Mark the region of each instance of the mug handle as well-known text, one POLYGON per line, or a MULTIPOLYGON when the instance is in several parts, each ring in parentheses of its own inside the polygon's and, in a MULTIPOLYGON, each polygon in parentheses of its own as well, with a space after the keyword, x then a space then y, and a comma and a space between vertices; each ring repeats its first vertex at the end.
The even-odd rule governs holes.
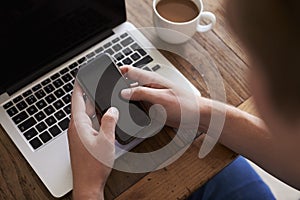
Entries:
POLYGON ((203 12, 202 12, 200 16, 200 21, 202 17, 203 18, 204 18, 209 20, 210 22, 209 24, 205 25, 198 24, 197 27, 197 31, 200 32, 206 32, 212 29, 216 22, 216 18, 214 14, 210 12, 205 11, 203 12))

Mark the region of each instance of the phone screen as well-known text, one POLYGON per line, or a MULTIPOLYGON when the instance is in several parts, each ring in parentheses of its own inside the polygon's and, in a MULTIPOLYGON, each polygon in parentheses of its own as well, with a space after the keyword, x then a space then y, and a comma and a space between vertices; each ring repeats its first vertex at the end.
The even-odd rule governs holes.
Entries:
POLYGON ((135 101, 129 101, 122 98, 120 94, 121 90, 129 87, 126 80, 119 70, 117 66, 113 62, 109 55, 105 54, 102 54, 96 58, 96 59, 80 68, 77 74, 77 79, 79 83, 85 92, 94 104, 96 109, 100 114, 104 114, 110 107, 115 106, 119 111, 119 119, 116 128, 116 138, 120 144, 127 144, 134 139, 134 135, 135 135, 141 132, 143 128, 149 125, 151 121, 141 102, 135 101))

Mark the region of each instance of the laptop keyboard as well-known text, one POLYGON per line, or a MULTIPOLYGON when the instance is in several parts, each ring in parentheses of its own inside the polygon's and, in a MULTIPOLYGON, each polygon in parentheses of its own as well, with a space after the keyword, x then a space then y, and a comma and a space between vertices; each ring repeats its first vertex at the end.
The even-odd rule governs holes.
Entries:
POLYGON ((113 39, 94 51, 79 59, 70 65, 63 68, 57 73, 52 75, 7 103, 3 107, 16 125, 33 150, 37 150, 46 144, 52 141, 64 132, 68 127, 70 119, 71 107, 71 96, 74 82, 77 72, 80 67, 96 58, 99 54, 104 52, 110 54, 118 66, 127 65, 131 65, 150 71, 156 71, 161 67, 157 65, 151 68, 146 65, 154 60, 127 32, 113 38, 113 39))

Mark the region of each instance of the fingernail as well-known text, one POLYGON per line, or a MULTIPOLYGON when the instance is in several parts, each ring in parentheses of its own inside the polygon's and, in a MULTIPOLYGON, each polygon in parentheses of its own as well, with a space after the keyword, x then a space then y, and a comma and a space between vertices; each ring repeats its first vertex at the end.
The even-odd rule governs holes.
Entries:
POLYGON ((126 98, 130 98, 131 94, 131 89, 123 89, 121 92, 122 97, 126 98))
POLYGON ((115 116, 118 116, 119 112, 117 108, 113 107, 111 107, 108 111, 109 113, 115 116))

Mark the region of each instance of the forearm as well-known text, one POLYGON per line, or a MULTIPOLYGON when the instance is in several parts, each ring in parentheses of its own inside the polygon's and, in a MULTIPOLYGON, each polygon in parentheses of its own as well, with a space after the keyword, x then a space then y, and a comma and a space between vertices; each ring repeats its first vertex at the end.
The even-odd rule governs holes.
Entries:
POLYGON ((257 161, 265 161, 267 155, 273 152, 273 149, 270 148, 273 141, 273 137, 268 130, 264 122, 259 118, 249 114, 234 107, 226 105, 226 117, 224 126, 220 137, 219 142, 236 152, 252 160, 257 161))
MULTIPOLYGON (((215 115, 224 116, 225 120, 223 127, 221 131, 220 138, 215 138, 221 143, 236 152, 250 158, 258 158, 258 155, 262 155, 260 148, 264 148, 267 143, 270 143, 271 136, 267 128, 262 120, 239 109, 229 105, 222 103, 202 98, 200 105, 200 112, 201 116, 200 121, 200 127, 201 131, 207 132, 209 128, 210 123, 222 123, 222 120, 215 121, 211 121, 212 117, 212 113, 214 109, 215 115)), ((219 126, 223 124, 219 124, 219 126)))
POLYGON ((226 118, 223 130, 219 139, 219 142, 227 147, 251 160, 272 174, 293 186, 299 188, 300 184, 298 180, 297 180, 300 175, 299 171, 300 167, 300 160, 297 154, 300 150, 298 143, 300 138, 296 133, 288 134, 284 133, 281 135, 277 135, 271 134, 263 121, 259 118, 249 114, 229 105, 225 105, 226 111, 226 118))

